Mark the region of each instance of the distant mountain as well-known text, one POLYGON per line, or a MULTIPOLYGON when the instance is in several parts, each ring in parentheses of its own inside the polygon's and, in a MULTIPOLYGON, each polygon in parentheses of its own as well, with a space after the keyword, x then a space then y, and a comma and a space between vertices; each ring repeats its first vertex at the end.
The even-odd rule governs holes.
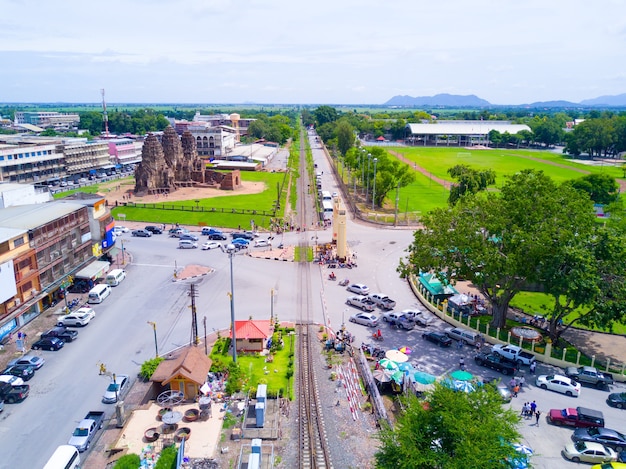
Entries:
POLYGON ((595 98, 581 101, 581 105, 594 106, 626 106, 626 94, 619 94, 621 95, 606 96, 602 96, 595 98))
POLYGON ((427 96, 420 97, 400 96, 395 96, 385 103, 386 106, 434 106, 457 107, 487 107, 492 105, 489 102, 474 95, 461 96, 461 95, 439 94, 431 97, 427 96))
POLYGON ((562 100, 558 100, 556 101, 535 102, 530 104, 524 105, 524 107, 541 108, 551 107, 552 108, 562 108, 581 107, 581 104, 571 102, 562 100))
POLYGON ((493 105, 487 101, 474 95, 462 95, 440 94, 433 96, 412 97, 407 95, 401 96, 395 96, 382 105, 385 106, 414 107, 467 107, 471 108, 492 107, 513 107, 534 108, 538 109, 543 108, 569 108, 592 107, 626 107, 626 93, 623 94, 610 96, 601 96, 596 98, 584 100, 578 103, 562 100, 546 101, 520 105, 493 105))

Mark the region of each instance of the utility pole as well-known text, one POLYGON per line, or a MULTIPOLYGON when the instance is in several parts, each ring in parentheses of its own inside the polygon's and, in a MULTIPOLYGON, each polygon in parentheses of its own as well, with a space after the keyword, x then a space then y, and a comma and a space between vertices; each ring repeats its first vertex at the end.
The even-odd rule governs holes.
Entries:
POLYGON ((398 218, 399 195, 400 183, 401 182, 398 182, 397 187, 395 205, 395 209, 394 226, 397 226, 398 218))
POLYGON ((200 341, 198 333, 198 326, 196 306, 195 299, 198 295, 194 284, 190 284, 190 290, 189 294, 191 298, 192 322, 192 328, 191 332, 192 334, 192 338, 191 342, 195 345, 199 345, 200 341))

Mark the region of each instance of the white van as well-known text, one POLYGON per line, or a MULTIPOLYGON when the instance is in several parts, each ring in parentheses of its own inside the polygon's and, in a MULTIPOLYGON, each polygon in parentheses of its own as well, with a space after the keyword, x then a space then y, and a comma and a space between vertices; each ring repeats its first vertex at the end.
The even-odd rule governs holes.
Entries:
POLYGON ((80 455, 78 449, 71 445, 60 445, 58 447, 45 465, 43 469, 71 469, 78 468, 80 463, 80 455))
POLYGON ((106 299, 111 293, 111 288, 109 285, 101 284, 96 286, 89 291, 88 298, 88 303, 100 303, 106 299))
POLYGON ((445 333, 449 338, 461 341, 467 345, 475 345, 481 338, 480 333, 458 327, 456 328, 449 328, 445 329, 445 333))
POLYGON ((188 249, 197 248, 198 246, 198 244, 197 243, 190 240, 180 240, 179 243, 179 248, 182 249, 188 249))
POLYGON ((123 281, 126 277, 126 272, 122 269, 114 269, 107 274, 106 279, 106 284, 112 286, 116 286, 123 281))

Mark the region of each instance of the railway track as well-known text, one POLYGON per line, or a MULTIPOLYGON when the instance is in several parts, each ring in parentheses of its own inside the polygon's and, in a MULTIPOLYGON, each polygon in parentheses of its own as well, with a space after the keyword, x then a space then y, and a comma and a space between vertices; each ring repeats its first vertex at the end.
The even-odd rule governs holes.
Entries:
MULTIPOLYGON (((297 357, 298 361, 297 372, 299 426, 298 430, 299 438, 298 460, 300 468, 330 469, 332 467, 319 396, 314 361, 315 348, 317 344, 315 328, 312 323, 311 264, 305 261, 299 265, 298 296, 300 315, 297 327, 298 338, 297 357)), ((310 209, 310 203, 307 196, 307 188, 308 176, 306 172, 306 166, 304 146, 304 139, 308 138, 305 131, 301 131, 300 160, 300 172, 302 176, 298 183, 299 206, 298 216, 300 226, 308 226, 307 215, 310 209)), ((308 243, 305 236, 299 247, 305 252, 308 247, 308 243)))

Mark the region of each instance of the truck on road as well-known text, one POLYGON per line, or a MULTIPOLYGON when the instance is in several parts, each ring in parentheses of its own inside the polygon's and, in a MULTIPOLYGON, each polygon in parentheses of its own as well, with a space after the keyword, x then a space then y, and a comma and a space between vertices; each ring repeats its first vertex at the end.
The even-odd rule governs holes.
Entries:
POLYGON ((529 365, 535 361, 535 356, 531 353, 526 351, 518 346, 507 344, 497 344, 492 347, 492 352, 516 363, 519 365, 529 365))
POLYGON ((614 384, 613 376, 609 373, 598 371, 595 367, 587 366, 582 366, 580 367, 568 367, 565 372, 566 376, 581 383, 591 384, 597 388, 601 389, 607 386, 614 384))
POLYGON ((382 309, 387 310, 392 310, 396 306, 396 302, 387 295, 383 293, 373 293, 367 297, 382 309))
POLYGON ((79 423, 75 429, 68 443, 68 444, 77 448, 79 452, 83 452, 89 449, 91 441, 93 440, 98 430, 102 428, 104 420, 104 412, 100 411, 90 411, 79 423))

